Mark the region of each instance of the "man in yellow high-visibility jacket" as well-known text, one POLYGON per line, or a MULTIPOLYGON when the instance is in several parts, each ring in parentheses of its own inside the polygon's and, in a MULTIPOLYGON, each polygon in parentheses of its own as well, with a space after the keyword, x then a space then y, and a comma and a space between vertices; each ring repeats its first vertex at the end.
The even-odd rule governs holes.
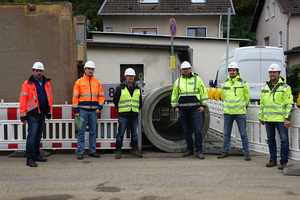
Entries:
POLYGON ((77 159, 81 161, 84 157, 85 139, 85 134, 87 123, 89 121, 89 156, 92 157, 99 158, 100 154, 96 153, 96 130, 98 115, 102 109, 105 99, 104 93, 101 84, 98 79, 94 77, 95 64, 91 61, 86 61, 84 68, 84 76, 76 81, 74 86, 73 95, 73 107, 76 118, 82 117, 83 121, 81 129, 78 131, 78 135, 77 140, 78 138, 77 151, 78 155, 77 159))
POLYGON ((191 122, 194 133, 195 137, 195 142, 196 156, 200 159, 205 159, 202 150, 202 145, 201 122, 201 114, 204 110, 207 105, 208 98, 208 94, 206 88, 201 79, 196 73, 191 73, 191 66, 189 62, 185 61, 181 65, 182 75, 175 81, 173 89, 171 102, 173 109, 174 107, 175 112, 179 112, 180 118, 182 124, 185 137, 187 144, 187 151, 181 156, 185 157, 189 156, 194 155, 194 148, 192 134, 192 130, 190 126, 191 122))
POLYGON ((224 118, 224 140, 223 153, 217 157, 219 159, 228 157, 229 153, 229 149, 231 137, 232 127, 234 120, 235 120, 238 126, 242 141, 243 149, 244 156, 246 161, 250 161, 251 159, 249 155, 249 146, 247 133, 246 128, 246 109, 251 97, 250 91, 248 83, 241 78, 241 74, 239 72, 239 68, 237 63, 231 62, 228 66, 228 71, 229 75, 228 78, 221 86, 222 95, 224 100, 223 108, 224 118))
POLYGON ((118 109, 119 117, 118 123, 119 123, 118 129, 118 133, 116 139, 116 153, 115 158, 120 160, 122 151, 121 149, 123 145, 123 139, 126 128, 129 126, 131 132, 131 136, 132 154, 137 157, 142 157, 141 153, 138 149, 138 132, 137 134, 139 110, 142 108, 142 96, 141 89, 135 81, 134 83, 135 72, 133 68, 129 68, 125 70, 124 76, 126 80, 118 86, 117 86, 116 90, 114 94, 113 101, 116 108, 118 109))
POLYGON ((275 137, 275 126, 277 129, 280 137, 281 143, 280 158, 281 156, 280 164, 277 169, 282 170, 288 162, 289 148, 288 128, 291 124, 291 117, 292 113, 293 97, 291 91, 291 87, 286 84, 286 80, 280 76, 281 68, 278 64, 274 63, 269 66, 269 75, 270 79, 261 89, 259 117, 260 122, 262 125, 266 125, 266 128, 268 140, 268 144, 270 156, 270 160, 266 165, 266 167, 270 167, 277 166, 277 147, 275 137))

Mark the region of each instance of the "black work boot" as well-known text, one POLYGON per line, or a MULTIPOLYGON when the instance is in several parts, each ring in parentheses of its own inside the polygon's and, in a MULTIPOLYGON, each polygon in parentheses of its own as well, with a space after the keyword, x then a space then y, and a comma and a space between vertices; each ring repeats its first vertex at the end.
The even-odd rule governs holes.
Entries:
POLYGON ((121 149, 116 149, 116 152, 115 159, 121 159, 121 153, 122 153, 121 149))
POLYGON ((38 166, 33 159, 27 159, 26 165, 30 167, 37 167, 38 166))
POLYGON ((136 148, 136 150, 135 148, 132 152, 132 155, 138 157, 143 157, 140 151, 136 148))
POLYGON ((194 152, 191 150, 187 150, 182 156, 182 157, 186 157, 194 155, 194 152))

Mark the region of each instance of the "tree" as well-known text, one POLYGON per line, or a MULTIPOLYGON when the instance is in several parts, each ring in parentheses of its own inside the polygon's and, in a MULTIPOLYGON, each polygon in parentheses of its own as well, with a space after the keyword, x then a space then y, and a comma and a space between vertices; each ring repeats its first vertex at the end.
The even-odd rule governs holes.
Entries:
MULTIPOLYGON (((249 45, 253 46, 255 43, 254 39, 255 37, 255 33, 251 33, 249 36, 249 31, 251 24, 256 5, 257 0, 233 0, 234 10, 235 8, 236 15, 231 16, 231 22, 230 37, 233 38, 238 38, 249 39, 252 41, 249 45)), ((224 19, 224 24, 227 24, 227 16, 226 16, 222 19, 224 19)), ((224 31, 224 37, 227 37, 227 33, 228 32, 224 31)))
POLYGON ((298 95, 299 92, 300 94, 300 64, 298 64, 287 68, 287 83, 292 89, 293 96, 294 95, 298 95))

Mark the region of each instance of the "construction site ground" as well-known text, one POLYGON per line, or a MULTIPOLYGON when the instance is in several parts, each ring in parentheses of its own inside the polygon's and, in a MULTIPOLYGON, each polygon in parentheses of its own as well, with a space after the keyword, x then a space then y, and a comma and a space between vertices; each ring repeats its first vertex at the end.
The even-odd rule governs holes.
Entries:
MULTIPOLYGON (((207 137, 203 143, 205 159, 201 160, 194 156, 186 157, 181 157, 182 153, 167 153, 161 151, 150 144, 144 145, 142 150, 143 158, 132 157, 129 150, 124 150, 121 159, 115 159, 114 150, 96 150, 101 154, 101 158, 90 157, 86 154, 83 160, 77 160, 77 153, 73 150, 48 151, 52 154, 47 157, 48 161, 43 163, 39 162, 36 168, 26 166, 26 157, 8 157, 13 152, 0 152, 0 184, 0 199, 37 200, 65 200, 69 199, 114 200, 166 200, 231 199, 244 199, 300 199, 300 176, 286 175, 276 167, 268 168, 264 166, 269 161, 269 155, 250 151, 251 161, 245 161, 240 149, 231 149, 229 158, 217 159, 217 155, 222 151, 220 141, 212 141, 207 137)), ((289 160, 288 166, 299 166, 300 161, 289 160)))

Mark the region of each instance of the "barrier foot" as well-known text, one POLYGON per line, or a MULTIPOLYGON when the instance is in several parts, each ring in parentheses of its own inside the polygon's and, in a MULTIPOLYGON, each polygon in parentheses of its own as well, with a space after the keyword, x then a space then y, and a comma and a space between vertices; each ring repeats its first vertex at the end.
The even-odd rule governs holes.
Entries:
POLYGON ((300 165, 298 164, 294 164, 284 167, 283 172, 284 176, 285 175, 300 176, 300 165))
MULTIPOLYGON (((26 157, 25 155, 25 151, 16 151, 8 155, 8 157, 26 157)), ((43 157, 47 157, 52 154, 50 153, 52 152, 43 151, 45 150, 40 150, 40 155, 43 157)))
POLYGON ((40 150, 40 155, 43 157, 47 157, 52 154, 51 153, 51 152, 46 151, 44 150, 40 150))
POLYGON ((25 151, 16 151, 8 155, 8 157, 25 157, 25 151))

